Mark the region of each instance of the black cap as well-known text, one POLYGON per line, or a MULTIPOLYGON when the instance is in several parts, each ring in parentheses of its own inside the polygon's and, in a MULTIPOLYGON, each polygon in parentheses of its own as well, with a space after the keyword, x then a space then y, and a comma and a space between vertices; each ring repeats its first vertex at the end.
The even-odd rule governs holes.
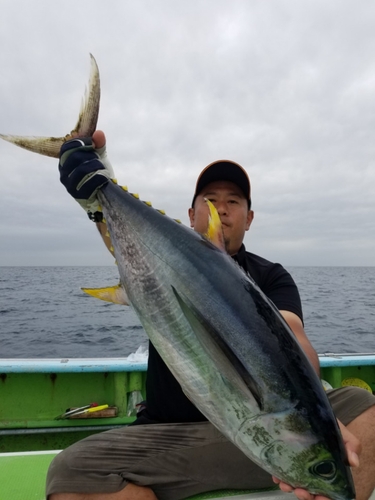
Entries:
POLYGON ((232 182, 238 186, 243 192, 245 197, 248 202, 249 210, 251 205, 251 187, 249 178, 245 170, 237 163, 230 160, 218 160, 213 162, 204 168, 198 178, 192 203, 193 207, 197 195, 203 190, 205 186, 212 182, 224 180, 232 182))

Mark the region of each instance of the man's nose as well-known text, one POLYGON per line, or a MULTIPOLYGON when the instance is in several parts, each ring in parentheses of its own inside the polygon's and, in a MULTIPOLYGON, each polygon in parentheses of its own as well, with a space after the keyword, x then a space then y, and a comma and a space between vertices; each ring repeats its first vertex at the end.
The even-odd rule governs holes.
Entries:
POLYGON ((217 211, 220 216, 222 215, 226 215, 228 211, 228 207, 226 202, 222 201, 218 201, 214 204, 217 211))

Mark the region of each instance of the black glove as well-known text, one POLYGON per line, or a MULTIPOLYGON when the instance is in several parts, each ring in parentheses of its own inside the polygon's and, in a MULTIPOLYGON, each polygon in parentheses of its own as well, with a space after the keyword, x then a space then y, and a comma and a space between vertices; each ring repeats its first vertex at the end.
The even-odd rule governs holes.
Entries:
POLYGON ((114 179, 114 172, 106 154, 106 146, 99 149, 94 149, 91 137, 71 139, 63 144, 60 151, 60 160, 59 164, 60 180, 67 190, 85 210, 91 219, 98 221, 102 217, 93 215, 101 211, 97 197, 97 193, 100 188, 107 184, 110 179, 114 179))

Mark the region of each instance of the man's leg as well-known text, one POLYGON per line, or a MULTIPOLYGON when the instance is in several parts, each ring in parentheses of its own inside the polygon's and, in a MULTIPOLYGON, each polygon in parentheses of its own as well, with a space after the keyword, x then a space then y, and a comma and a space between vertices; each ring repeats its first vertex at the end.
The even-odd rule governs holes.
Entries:
POLYGON ((353 468, 352 472, 356 490, 356 500, 367 500, 371 495, 375 488, 375 406, 374 405, 347 425, 348 430, 360 440, 362 446, 362 450, 360 456, 360 463, 359 467, 353 468))
POLYGON ((179 500, 198 493, 225 488, 243 489, 274 487, 271 476, 253 463, 207 421, 194 424, 154 424, 133 426, 92 436, 75 444, 55 457, 49 469, 46 489, 49 500, 156 500, 179 500))
POLYGON ((375 488, 375 396, 369 392, 356 387, 346 387, 327 392, 328 396, 336 416, 361 443, 362 451, 359 458, 359 467, 352 468, 352 473, 356 491, 356 500, 368 500, 375 488))
POLYGON ((151 488, 143 487, 131 484, 128 484, 125 488, 118 492, 114 493, 105 494, 101 493, 84 493, 80 494, 72 493, 61 493, 53 494, 49 496, 49 500, 157 500, 157 499, 151 488))

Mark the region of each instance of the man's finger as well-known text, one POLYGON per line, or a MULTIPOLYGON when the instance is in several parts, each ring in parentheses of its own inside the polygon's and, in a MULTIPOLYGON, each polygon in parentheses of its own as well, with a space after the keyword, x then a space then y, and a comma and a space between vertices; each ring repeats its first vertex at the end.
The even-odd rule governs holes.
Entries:
POLYGON ((100 130, 96 130, 98 131, 95 131, 92 137, 92 139, 94 143, 95 148, 98 149, 102 148, 106 143, 106 140, 104 132, 100 130))
POLYGON ((349 464, 353 467, 358 467, 359 465, 359 459, 358 454, 353 451, 349 449, 348 448, 347 454, 348 452, 348 458, 349 464))

